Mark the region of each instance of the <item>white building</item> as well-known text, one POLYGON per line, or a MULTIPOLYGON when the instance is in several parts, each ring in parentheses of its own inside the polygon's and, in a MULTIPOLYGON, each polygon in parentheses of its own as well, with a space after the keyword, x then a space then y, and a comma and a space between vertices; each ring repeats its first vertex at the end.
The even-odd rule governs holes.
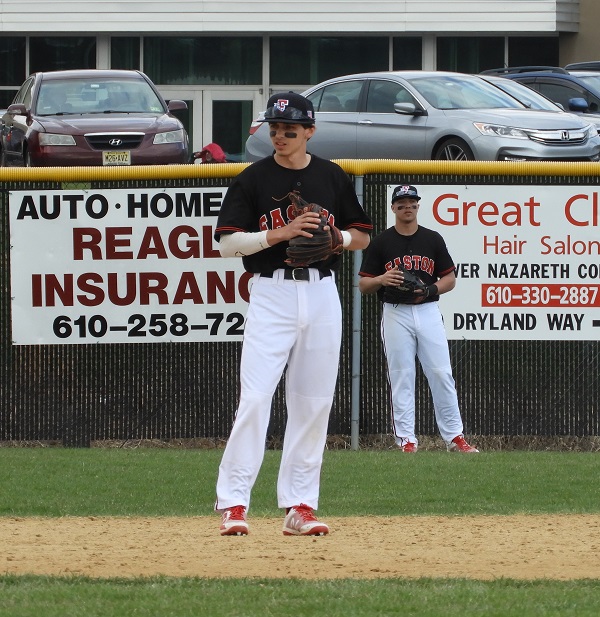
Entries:
POLYGON ((63 68, 136 68, 148 73, 167 99, 182 98, 189 103, 187 122, 194 150, 211 141, 217 141, 230 153, 241 153, 251 119, 262 109, 271 91, 290 89, 301 90, 326 78, 354 72, 408 68, 444 69, 474 72, 503 65, 530 64, 558 65, 572 61, 598 59, 597 27, 600 20, 600 4, 595 0, 370 0, 257 1, 253 0, 184 0, 156 1, 134 0, 92 1, 0 0, 0 106, 8 105, 19 86, 30 72, 63 68))

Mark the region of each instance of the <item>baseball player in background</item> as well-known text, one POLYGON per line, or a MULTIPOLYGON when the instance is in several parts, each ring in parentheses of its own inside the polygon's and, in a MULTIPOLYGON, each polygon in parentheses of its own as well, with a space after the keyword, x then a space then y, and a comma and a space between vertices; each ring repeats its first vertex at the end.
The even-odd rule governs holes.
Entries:
POLYGON ((241 256, 247 271, 253 273, 240 365, 240 395, 234 423, 219 469, 215 510, 222 512, 221 535, 246 535, 249 529, 246 516, 250 503, 250 494, 262 464, 273 396, 287 363, 285 385, 287 420, 277 486, 278 506, 285 509, 283 535, 326 535, 330 529, 313 514, 318 507, 321 465, 337 377, 341 339, 341 308, 334 273, 342 261, 338 252, 307 267, 290 267, 285 261, 290 239, 300 236, 308 238, 319 225, 320 216, 312 211, 294 217, 290 193, 327 210, 329 224, 335 227, 345 249, 364 249, 368 244, 372 224, 359 202, 349 177, 339 166, 307 153, 307 143, 316 130, 313 104, 297 93, 289 92, 270 96, 263 121, 268 122, 274 154, 245 168, 230 185, 222 204, 215 233, 222 257, 241 256))
POLYGON ((439 296, 454 289, 456 283, 455 266, 441 234, 417 224, 417 217, 421 199, 415 187, 405 184, 394 188, 390 206, 395 216, 395 224, 374 238, 365 254, 360 271, 359 289, 363 294, 377 293, 382 303, 381 331, 387 363, 392 402, 393 424, 396 442, 402 452, 417 453, 418 441, 415 432, 415 390, 416 368, 415 355, 419 359, 431 390, 438 429, 450 452, 477 453, 477 449, 468 444, 463 435, 463 429, 444 325, 438 305, 439 296), (419 285, 413 290, 398 292, 406 287, 404 271, 407 279, 418 277, 419 285))

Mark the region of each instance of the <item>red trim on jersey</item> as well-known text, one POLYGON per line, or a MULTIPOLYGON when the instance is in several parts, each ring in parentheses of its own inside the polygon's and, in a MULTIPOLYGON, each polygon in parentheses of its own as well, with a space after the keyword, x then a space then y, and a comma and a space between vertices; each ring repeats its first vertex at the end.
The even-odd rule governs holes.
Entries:
POLYGON ((360 231, 372 231, 373 229, 373 225, 366 224, 356 222, 358 223, 355 223, 351 224, 344 228, 345 230, 354 228, 359 230, 360 231))
POLYGON ((240 232, 246 232, 246 230, 241 228, 222 226, 224 227, 217 227, 215 230, 215 234, 231 233, 240 232))
POLYGON ((439 278, 441 278, 446 275, 455 270, 455 267, 452 267, 438 274, 439 278))
POLYGON ((365 272, 359 271, 359 276, 371 278, 374 278, 379 275, 376 275, 365 272))

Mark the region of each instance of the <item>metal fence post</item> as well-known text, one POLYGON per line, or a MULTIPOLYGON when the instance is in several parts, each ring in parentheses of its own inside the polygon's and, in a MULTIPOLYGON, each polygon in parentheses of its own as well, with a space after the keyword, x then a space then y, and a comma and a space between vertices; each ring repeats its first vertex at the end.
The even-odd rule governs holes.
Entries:
MULTIPOLYGON (((359 272, 362 260, 362 250, 353 251, 352 310, 352 349, 351 368, 352 372, 351 385, 351 450, 359 450, 360 391, 361 369, 361 336, 362 332, 361 325, 361 294, 358 287, 359 272)), ((355 190, 360 203, 363 204, 363 198, 364 176, 355 176, 355 190)))

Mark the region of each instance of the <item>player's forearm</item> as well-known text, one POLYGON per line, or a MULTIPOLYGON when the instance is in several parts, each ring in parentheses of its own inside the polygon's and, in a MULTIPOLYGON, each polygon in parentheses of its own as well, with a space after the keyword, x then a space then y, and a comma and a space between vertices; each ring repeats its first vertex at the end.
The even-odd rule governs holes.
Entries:
POLYGON ((344 243, 344 248, 348 250, 362 250, 367 248, 370 242, 370 238, 369 234, 354 228, 350 228, 342 233, 349 233, 351 237, 351 240, 349 244, 344 243))
POLYGON ((383 285, 381 276, 374 277, 360 276, 358 284, 359 290, 361 293, 368 294, 376 293, 383 285))
POLYGON ((454 274, 455 273, 451 273, 438 280, 435 284, 438 290, 438 295, 449 292, 449 291, 453 290, 456 284, 456 278, 454 274))

